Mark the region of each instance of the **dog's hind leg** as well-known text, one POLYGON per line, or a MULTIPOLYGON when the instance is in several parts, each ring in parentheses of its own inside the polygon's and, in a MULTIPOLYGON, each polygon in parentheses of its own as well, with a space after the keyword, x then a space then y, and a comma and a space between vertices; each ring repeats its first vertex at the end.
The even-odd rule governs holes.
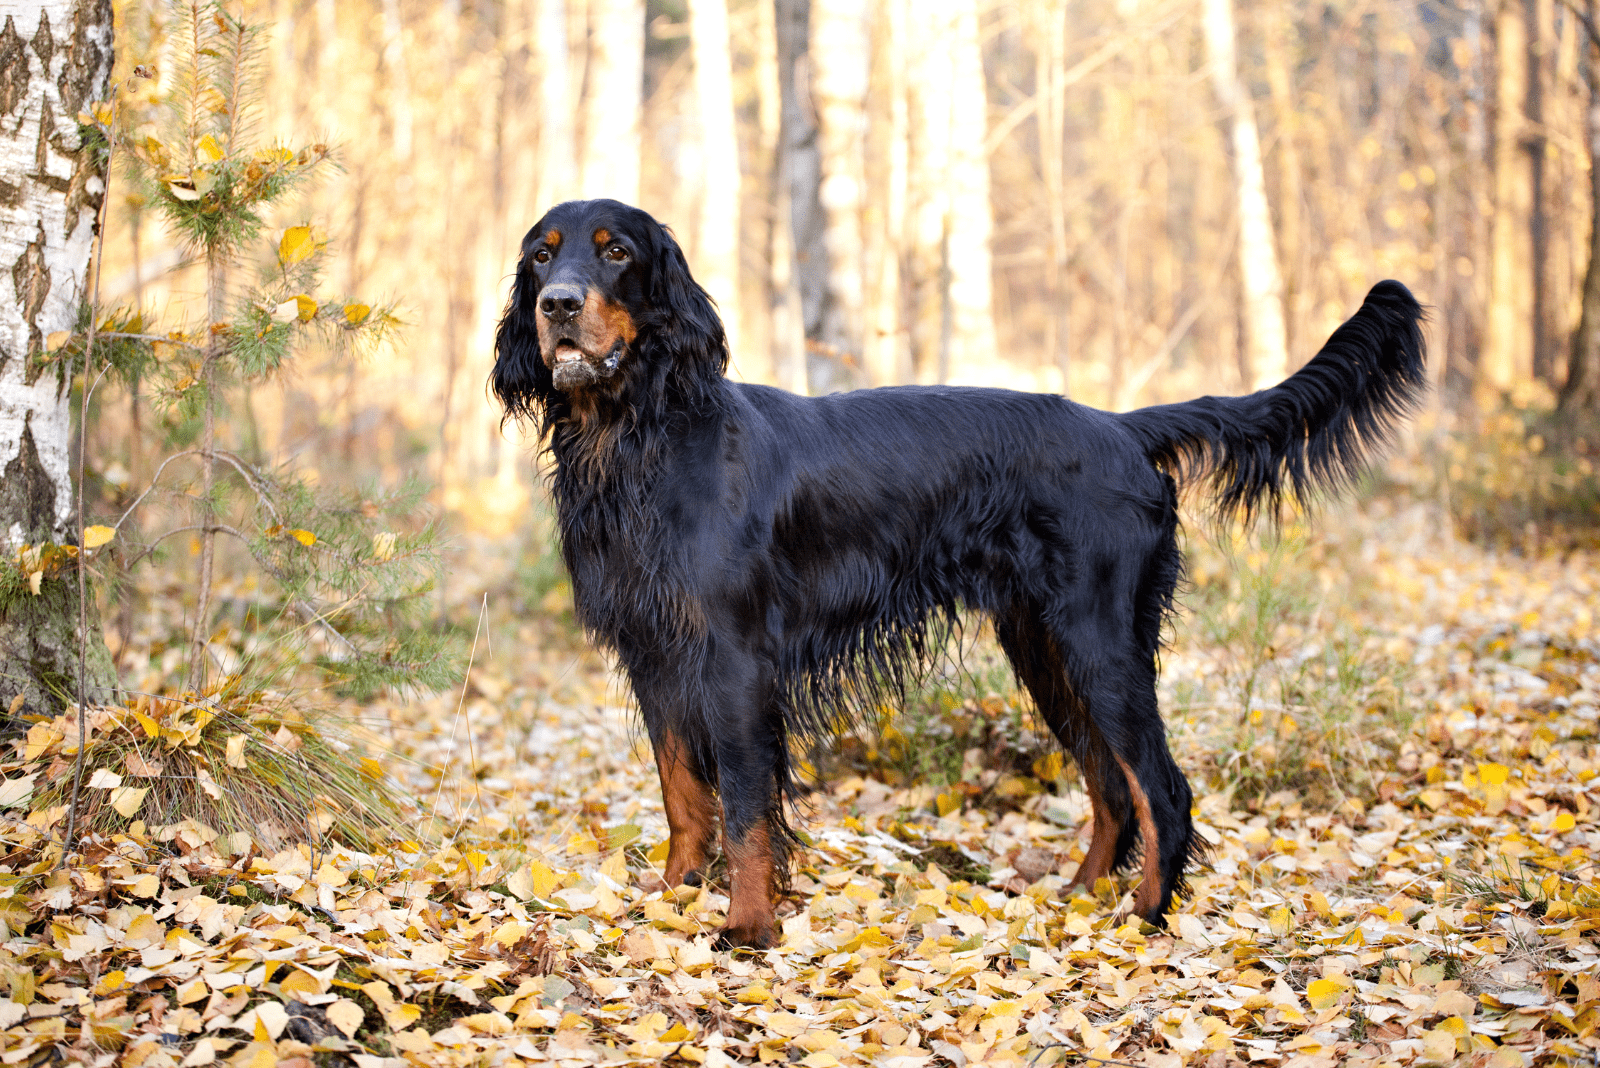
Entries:
POLYGON ((1092 890, 1098 880, 1108 876, 1125 861, 1138 830, 1125 779, 1086 710, 1069 686, 1057 645, 1034 608, 1022 604, 996 620, 997 635, 1018 677, 1032 695, 1040 714, 1065 749, 1072 753, 1080 768, 1091 805, 1093 827, 1091 843, 1070 885, 1081 885, 1092 890))
MULTIPOLYGON (((1115 763, 1105 768, 1105 779, 1122 778, 1143 849, 1142 878, 1133 910, 1151 922, 1161 926, 1192 851, 1191 790, 1168 750, 1155 692, 1156 674, 1153 650, 1140 654, 1126 635, 1115 635, 1089 613, 1067 629, 1060 644, 1066 649, 1067 675, 1075 691, 1082 694, 1088 714, 1115 763)), ((1113 864, 1127 856, 1120 843, 1113 864)))

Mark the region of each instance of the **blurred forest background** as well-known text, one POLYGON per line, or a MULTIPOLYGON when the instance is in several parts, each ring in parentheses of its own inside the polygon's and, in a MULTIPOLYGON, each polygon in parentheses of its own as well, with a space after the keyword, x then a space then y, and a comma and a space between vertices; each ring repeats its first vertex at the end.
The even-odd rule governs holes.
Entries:
MULTIPOLYGON (((1572 530, 1596 527, 1593 418, 1600 407, 1600 275, 1592 270, 1600 117, 1593 4, 1560 0, 1401 3, 1166 0, 979 2, 975 0, 648 0, 247 0, 229 13, 265 25, 256 141, 327 144, 336 162, 268 223, 314 225, 325 289, 390 301, 404 329, 360 358, 337 346, 299 360, 292 374, 236 389, 217 433, 239 454, 333 488, 422 477, 450 531, 538 556, 549 552, 532 441, 502 422, 484 384, 521 237, 546 208, 566 198, 608 196, 641 205, 673 228, 730 327, 736 376, 812 393, 886 383, 944 382, 1054 391, 1113 410, 1271 385, 1301 364, 1381 277, 1404 280, 1432 310, 1430 371, 1439 389, 1417 439, 1461 528, 1522 547, 1573 544, 1572 530)), ((101 277, 101 306, 140 306, 162 324, 206 322, 207 265, 130 183, 114 174, 101 277)), ((162 432, 136 382, 97 393, 86 488, 90 512, 115 514, 152 476, 162 432)), ((118 81, 142 64, 154 77, 127 81, 117 124, 135 146, 176 88, 183 11, 147 1, 117 4, 118 81)), ((554 557, 532 560, 534 595, 560 581, 554 557)), ((114 654, 130 630, 125 609, 110 633, 114 654)))

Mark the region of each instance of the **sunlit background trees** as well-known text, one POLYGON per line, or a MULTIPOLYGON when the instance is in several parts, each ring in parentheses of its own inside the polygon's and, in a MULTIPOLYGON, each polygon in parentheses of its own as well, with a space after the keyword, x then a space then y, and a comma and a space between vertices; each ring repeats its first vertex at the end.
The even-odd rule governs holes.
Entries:
MULTIPOLYGON (((1578 331, 1591 246, 1594 42, 1588 6, 1541 0, 1492 4, 1142 0, 1083 2, 635 0, 250 0, 240 13, 271 25, 266 74, 268 135, 311 131, 336 147, 343 169, 311 192, 312 212, 334 237, 332 278, 342 290, 393 294, 411 325, 405 345, 359 364, 332 363, 254 401, 263 435, 320 465, 423 471, 442 485, 443 501, 511 516, 532 480, 526 449, 504 434, 482 386, 519 239, 544 208, 564 198, 608 195, 638 203, 671 225, 730 323, 738 376, 813 391, 900 382, 980 383, 1059 391, 1110 408, 1267 385, 1304 360, 1377 278, 1399 277, 1433 307, 1434 374, 1446 400, 1596 403, 1596 329, 1578 331)), ((160 303, 193 299, 199 269, 167 275, 182 253, 126 192, 111 210, 106 298, 160 303)), ((117 62, 152 66, 147 100, 170 91, 171 13, 160 3, 121 4, 117 62)))

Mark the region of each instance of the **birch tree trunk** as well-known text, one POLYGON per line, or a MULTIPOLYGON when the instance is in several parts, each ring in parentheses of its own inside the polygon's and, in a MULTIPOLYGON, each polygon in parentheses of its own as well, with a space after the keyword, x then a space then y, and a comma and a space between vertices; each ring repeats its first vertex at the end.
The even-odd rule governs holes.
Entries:
POLYGON ((947 178, 949 174, 953 68, 950 44, 949 0, 918 5, 907 25, 908 140, 905 272, 909 311, 907 324, 915 379, 923 383, 942 382, 948 374, 950 347, 947 264, 949 211, 947 178))
POLYGON ((1283 289, 1266 193, 1259 137, 1250 96, 1237 74, 1232 0, 1202 0, 1202 20, 1210 79, 1224 110, 1230 113, 1233 153, 1232 168, 1239 215, 1239 254, 1246 334, 1246 356, 1250 371, 1250 389, 1257 390, 1273 386, 1287 376, 1289 368, 1282 297, 1283 289))
POLYGON ((826 354, 860 375, 865 347, 862 209, 865 180, 866 97, 871 55, 867 7, 851 0, 811 0, 809 55, 812 75, 812 95, 817 114, 822 181, 818 190, 824 218, 828 299, 817 342, 826 354))
POLYGON ((811 97, 810 58, 808 54, 810 0, 775 0, 777 56, 781 97, 780 182, 787 194, 793 270, 792 283, 798 291, 802 330, 807 349, 804 361, 804 381, 807 392, 820 393, 835 387, 835 363, 812 354, 811 343, 820 337, 829 299, 824 217, 820 201, 821 169, 816 112, 811 97))
MULTIPOLYGON (((1560 408, 1564 415, 1600 416, 1600 71, 1597 67, 1600 39, 1586 38, 1581 42, 1580 65, 1588 95, 1584 119, 1584 131, 1589 159, 1591 215, 1588 239, 1589 258, 1582 289, 1580 319, 1572 337, 1567 379, 1560 398, 1560 408)), ((1600 15, 1600 2, 1588 0, 1586 6, 1590 27, 1595 26, 1600 15)))
POLYGON ((589 71, 581 161, 581 190, 583 198, 612 198, 634 206, 639 199, 645 14, 643 0, 592 0, 589 6, 589 71))
MULTIPOLYGON (((766 346, 770 356, 768 383, 802 394, 806 391, 804 329, 793 242, 788 154, 785 150, 784 92, 780 69, 776 3, 764 2, 757 4, 756 76, 761 164, 768 183, 765 224, 768 271, 765 288, 767 320, 766 346)), ((792 56, 787 67, 792 79, 792 56)))
POLYGON ((1496 88, 1493 127, 1493 213, 1490 228, 1490 280, 1485 337, 1478 363, 1474 394, 1480 405, 1494 404, 1517 383, 1530 377, 1533 362, 1531 321, 1532 311, 1530 216, 1532 204, 1530 160, 1521 145, 1528 72, 1527 34, 1521 0, 1501 0, 1495 19, 1496 88))
POLYGON ((537 0, 536 25, 531 44, 538 80, 537 88, 540 122, 538 132, 540 152, 535 170, 537 190, 529 217, 516 223, 529 227, 552 206, 577 195, 578 156, 574 124, 575 104, 571 86, 567 5, 565 0, 537 0))
POLYGON ((716 303, 726 331, 730 351, 738 357, 741 334, 739 287, 741 169, 731 75, 732 69, 727 5, 726 0, 690 0, 689 8, 695 84, 704 160, 697 225, 695 275, 716 303))
POLYGON ((865 310, 864 366, 871 385, 892 385, 910 381, 910 364, 900 317, 901 298, 899 257, 904 235, 907 172, 906 41, 906 24, 910 11, 908 0, 887 0, 879 9, 873 32, 872 70, 869 83, 872 88, 867 104, 867 187, 862 221, 865 310))
POLYGON ((1033 377, 1000 357, 994 324, 991 244, 993 224, 988 153, 987 96, 979 33, 977 0, 956 0, 950 13, 951 87, 947 274, 950 327, 949 382, 1035 389, 1033 377))
MULTIPOLYGON (((74 329, 86 291, 86 279, 106 177, 104 161, 80 141, 75 115, 106 94, 112 63, 112 12, 109 0, 45 0, 26 4, 0 3, 0 180, 0 390, 0 566, 10 567, 22 545, 76 542, 76 496, 69 469, 71 375, 60 365, 42 368, 33 363, 51 334, 74 329)), ((45 579, 37 595, 26 592, 0 600, 0 724, 16 712, 54 713, 76 689, 79 637, 87 641, 86 690, 89 701, 107 700, 115 681, 96 615, 90 614, 87 634, 79 635, 77 583, 69 576, 45 579)))

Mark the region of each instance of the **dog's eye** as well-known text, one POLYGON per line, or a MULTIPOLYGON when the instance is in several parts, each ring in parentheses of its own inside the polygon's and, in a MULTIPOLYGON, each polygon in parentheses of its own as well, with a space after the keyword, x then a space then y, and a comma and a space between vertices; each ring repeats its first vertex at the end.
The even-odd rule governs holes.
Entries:
POLYGON ((614 262, 621 262, 627 259, 629 255, 626 249, 619 245, 613 245, 606 250, 605 258, 614 262))
POLYGON ((534 252, 533 257, 535 262, 541 264, 547 263, 551 260, 551 255, 548 248, 539 248, 534 252))

